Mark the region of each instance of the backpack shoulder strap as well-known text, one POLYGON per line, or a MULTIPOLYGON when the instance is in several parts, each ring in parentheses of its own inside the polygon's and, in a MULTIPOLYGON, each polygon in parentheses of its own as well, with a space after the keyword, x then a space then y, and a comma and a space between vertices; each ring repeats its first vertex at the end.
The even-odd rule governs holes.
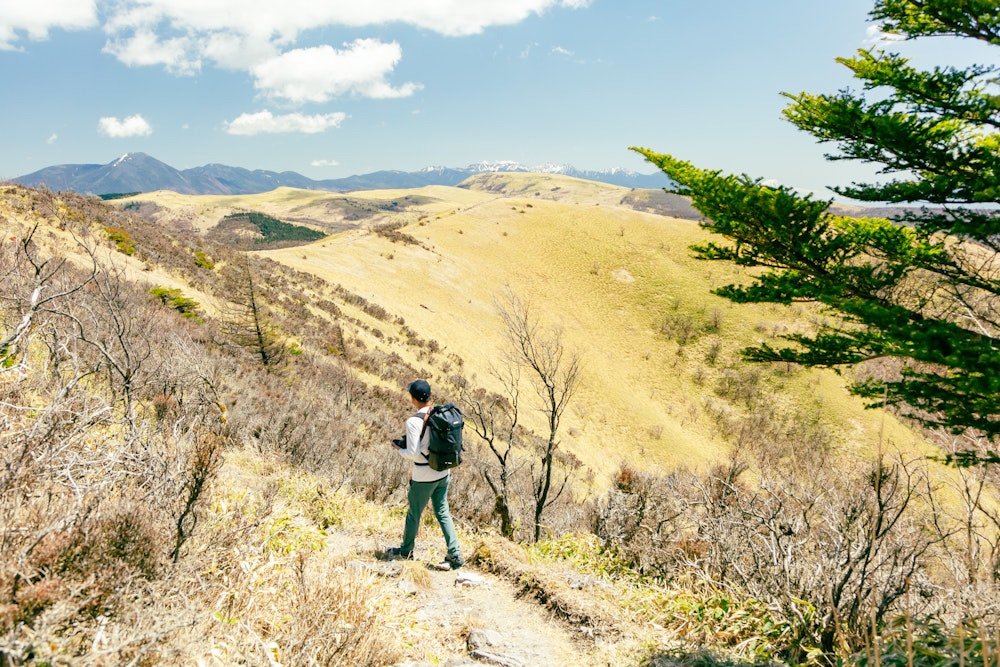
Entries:
POLYGON ((426 431, 428 425, 428 421, 431 414, 435 409, 436 406, 432 406, 424 413, 423 418, 423 424, 420 435, 421 442, 426 431))
MULTIPOLYGON (((428 425, 428 422, 431 412, 436 408, 432 407, 423 415, 423 423, 418 441, 418 452, 428 425)), ((430 464, 426 461, 422 463, 414 462, 414 465, 421 466, 427 466, 430 464)), ((425 460, 427 458, 425 454, 424 456, 425 460)), ((423 451, 419 453, 423 455, 423 451)))

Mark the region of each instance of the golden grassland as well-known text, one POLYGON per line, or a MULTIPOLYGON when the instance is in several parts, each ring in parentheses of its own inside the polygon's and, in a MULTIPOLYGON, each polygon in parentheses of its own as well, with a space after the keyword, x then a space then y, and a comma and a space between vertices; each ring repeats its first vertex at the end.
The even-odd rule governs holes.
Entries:
MULTIPOLYGON (((558 176, 535 174, 484 174, 456 187, 335 193, 280 189, 270 193, 237 197, 194 197, 165 193, 144 194, 139 198, 173 210, 194 207, 205 219, 217 219, 237 208, 260 210, 279 217, 314 218, 320 226, 343 211, 329 203, 345 200, 381 202, 410 200, 406 206, 360 220, 349 229, 304 246, 262 252, 270 258, 349 289, 404 319, 408 327, 464 360, 465 374, 491 387, 490 367, 503 362, 504 339, 494 303, 508 290, 529 304, 541 323, 559 328, 568 347, 580 351, 583 369, 580 388, 562 424, 561 443, 605 481, 624 460, 639 466, 704 468, 724 457, 728 446, 704 408, 723 372, 737 365, 740 347, 791 330, 808 330, 819 316, 807 309, 762 305, 737 305, 711 294, 712 289, 744 278, 736 266, 694 260, 688 247, 708 237, 696 222, 644 213, 619 205, 626 188, 558 176), (663 320, 675 316, 702 327, 712 318, 719 326, 679 343, 664 332, 663 320), (405 243, 371 231, 374 223, 404 223, 399 231, 416 242, 405 243)), ((881 440, 906 449, 919 444, 919 438, 890 416, 866 409, 845 391, 845 380, 831 371, 791 370, 769 377, 777 401, 790 409, 817 416, 844 452, 870 452, 881 440)), ((448 375, 439 369, 426 369, 433 382, 448 375)))
MULTIPOLYGON (((638 212, 620 205, 625 189, 560 177, 486 174, 459 187, 340 194, 285 189, 252 197, 194 198, 159 192, 139 197, 174 211, 196 210, 207 225, 236 209, 261 210, 280 218, 344 228, 313 244, 259 253, 344 288, 389 312, 390 317, 350 300, 340 311, 313 309, 318 318, 344 312, 344 336, 395 352, 441 387, 449 373, 459 372, 491 387, 490 366, 503 363, 503 337, 494 302, 508 288, 528 302, 543 323, 559 327, 568 346, 582 353, 582 385, 564 421, 560 442, 595 472, 598 494, 622 462, 647 468, 706 467, 727 457, 733 444, 719 433, 718 405, 733 413, 750 409, 718 389, 729 374, 760 372, 768 403, 827 431, 843 457, 869 460, 876 447, 929 450, 916 435, 883 411, 868 411, 846 391, 846 378, 830 371, 751 367, 738 360, 742 346, 789 331, 811 331, 823 315, 807 308, 733 304, 711 294, 711 289, 746 277, 736 267, 693 260, 688 246, 706 237, 697 223, 638 212), (444 354, 429 353, 426 346, 400 344, 403 328, 398 317, 421 338, 436 340, 444 354), (693 333, 683 338, 667 324, 671 321, 692 323, 693 333), (346 221, 344 204, 370 214, 346 221), (464 360, 460 366, 443 362, 453 355, 464 360), (389 233, 379 223, 403 226, 389 233)), ((107 633, 132 631, 131 625, 152 636, 186 608, 201 605, 197 623, 181 626, 178 656, 214 656, 214 664, 302 664, 338 646, 345 632, 358 630, 355 664, 389 664, 403 657, 437 663, 464 652, 469 628, 509 627, 515 603, 537 599, 547 617, 524 612, 526 620, 553 634, 552 647, 572 646, 573 659, 548 663, 632 665, 675 646, 739 646, 744 655, 775 640, 775 628, 790 628, 772 606, 703 580, 642 576, 594 534, 558 534, 531 545, 509 543, 487 527, 459 527, 470 567, 506 583, 483 593, 478 615, 455 617, 456 587, 446 580, 441 598, 455 603, 437 616, 427 614, 425 601, 436 585, 424 563, 404 563, 400 574, 385 577, 380 548, 397 540, 404 513, 402 503, 376 502, 330 486, 330 481, 249 448, 228 450, 210 504, 189 544, 192 556, 158 588, 158 606, 145 603, 108 625, 107 633), (556 617, 589 634, 573 643, 556 617)), ((105 247, 116 267, 152 285, 175 286, 201 302, 206 296, 167 271, 105 247)), ((53 248, 74 246, 56 229, 38 236, 53 248)), ((422 530, 425 540, 438 530, 427 512, 422 530)), ((543 433, 538 415, 531 414, 532 427, 543 433)), ((363 378, 386 386, 393 379, 363 378)))

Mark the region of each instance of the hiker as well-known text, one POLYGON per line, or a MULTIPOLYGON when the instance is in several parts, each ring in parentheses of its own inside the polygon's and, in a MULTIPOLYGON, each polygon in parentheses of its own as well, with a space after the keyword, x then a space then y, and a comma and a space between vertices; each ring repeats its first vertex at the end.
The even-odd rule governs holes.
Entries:
POLYGON ((430 408, 431 388, 427 381, 419 379, 408 384, 409 399, 417 410, 405 422, 405 438, 394 441, 399 455, 412 462, 408 495, 408 507, 401 547, 390 547, 386 549, 387 556, 393 559, 413 559, 413 551, 422 513, 428 501, 432 502, 433 510, 442 530, 447 547, 447 555, 437 567, 442 570, 457 569, 464 565, 456 533, 449 509, 447 496, 450 479, 450 470, 436 471, 428 465, 429 437, 425 424, 430 408))

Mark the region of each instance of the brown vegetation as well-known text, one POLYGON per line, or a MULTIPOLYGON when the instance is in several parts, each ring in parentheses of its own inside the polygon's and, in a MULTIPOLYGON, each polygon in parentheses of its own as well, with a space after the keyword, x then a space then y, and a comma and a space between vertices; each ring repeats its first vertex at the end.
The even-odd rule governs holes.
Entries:
MULTIPOLYGON (((784 380, 781 369, 713 368, 698 409, 730 445, 730 457, 713 469, 660 471, 622 464, 609 489, 589 489, 578 459, 558 444, 582 362, 533 320, 523 303, 509 299, 502 322, 522 359, 501 368, 490 384, 507 390, 491 394, 446 345, 418 336, 401 317, 360 294, 253 254, 242 254, 189 232, 169 232, 92 199, 9 186, 0 191, 0 455, 0 655, 7 664, 192 664, 213 655, 219 664, 391 664, 407 655, 403 643, 382 638, 400 623, 381 579, 322 555, 326 531, 346 522, 346 500, 400 506, 405 495, 405 469, 385 448, 407 413, 402 389, 412 377, 432 377, 438 402, 454 398, 466 409, 468 456, 450 491, 453 514, 475 542, 475 566, 508 578, 577 631, 589 654, 614 662, 600 646, 630 645, 620 665, 661 658, 713 661, 695 645, 715 647, 745 661, 824 662, 861 660, 883 634, 885 652, 923 646, 964 657, 1000 655, 995 643, 1000 534, 994 469, 949 470, 901 448, 872 457, 836 449, 822 419, 782 405, 770 386, 784 380), (254 474, 251 466, 286 466, 318 481, 304 490, 254 474), (541 404, 519 394, 518 368, 538 375, 541 404), (520 415, 544 406, 550 428, 534 434, 520 415), (199 320, 188 317, 170 300, 183 294, 200 303, 199 320), (255 464, 225 465, 252 454, 255 464), (118 252, 123 237, 135 252, 118 252)), ((724 323, 720 312, 663 320, 662 334, 692 346, 695 333, 716 335, 724 323)))

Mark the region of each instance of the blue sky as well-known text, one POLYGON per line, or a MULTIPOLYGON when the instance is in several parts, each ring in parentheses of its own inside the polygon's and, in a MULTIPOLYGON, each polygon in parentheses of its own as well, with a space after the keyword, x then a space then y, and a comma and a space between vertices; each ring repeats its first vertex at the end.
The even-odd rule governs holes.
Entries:
POLYGON ((729 172, 743 172, 826 195, 825 186, 868 177, 870 168, 823 160, 825 148, 781 119, 782 91, 832 92, 852 84, 847 70, 833 60, 872 44, 871 0, 685 0, 115 0, 0 0, 0 123, 5 129, 0 147, 0 179, 19 176, 56 163, 108 163, 125 152, 143 151, 180 169, 214 163, 279 171, 293 170, 313 178, 336 178, 383 169, 414 170, 433 165, 457 167, 480 161, 512 160, 530 166, 553 162, 590 170, 623 167, 646 173, 656 170, 627 148, 636 144, 729 172))

